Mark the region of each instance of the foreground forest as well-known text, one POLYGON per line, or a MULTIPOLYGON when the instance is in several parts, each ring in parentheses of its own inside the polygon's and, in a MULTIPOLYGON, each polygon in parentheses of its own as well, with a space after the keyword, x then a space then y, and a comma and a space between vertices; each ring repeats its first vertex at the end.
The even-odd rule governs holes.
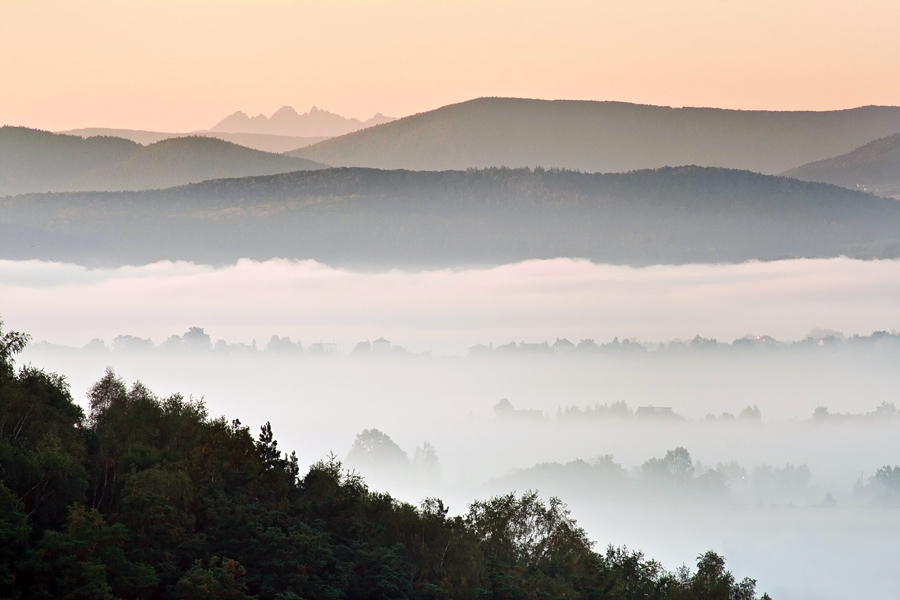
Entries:
POLYGON ((295 455, 282 453, 267 422, 256 438, 241 422, 210 418, 202 402, 175 395, 160 399, 139 382, 129 387, 110 370, 90 389, 87 415, 73 400, 64 377, 29 366, 15 370, 14 358, 29 340, 23 333, 0 333, 0 596, 15 598, 465 598, 630 598, 751 600, 756 597, 754 580, 735 581, 721 556, 709 551, 699 556, 695 571, 683 567, 671 573, 638 552, 612 547, 598 553, 559 499, 542 500, 536 492, 503 495, 472 503, 465 515, 452 517, 442 501, 431 497, 415 507, 374 491, 332 457, 314 464, 302 475, 295 455))

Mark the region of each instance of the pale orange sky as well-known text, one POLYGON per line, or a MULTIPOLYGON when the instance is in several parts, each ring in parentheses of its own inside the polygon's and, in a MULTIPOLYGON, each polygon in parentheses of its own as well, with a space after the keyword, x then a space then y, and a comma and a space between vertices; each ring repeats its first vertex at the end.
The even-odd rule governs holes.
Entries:
POLYGON ((208 127, 234 110, 270 114, 284 104, 305 112, 311 105, 364 119, 377 112, 400 117, 480 95, 629 101, 654 104, 773 109, 830 109, 872 104, 900 104, 900 2, 894 0, 697 0, 412 1, 196 0, 34 1, 0 0, 0 122, 55 130, 93 126, 183 131, 208 127))

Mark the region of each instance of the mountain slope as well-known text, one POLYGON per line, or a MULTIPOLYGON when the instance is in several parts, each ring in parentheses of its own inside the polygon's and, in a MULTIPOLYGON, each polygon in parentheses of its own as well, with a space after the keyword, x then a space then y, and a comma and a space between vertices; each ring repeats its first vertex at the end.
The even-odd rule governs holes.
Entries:
POLYGON ((324 167, 311 161, 258 151, 213 138, 192 137, 168 139, 145 147, 129 140, 111 137, 84 138, 17 127, 2 127, 0 131, 0 195, 36 192, 130 190, 169 187, 213 178, 263 175, 324 167))
POLYGON ((212 132, 247 133, 313 137, 328 137, 350 133, 365 128, 395 120, 379 113, 365 121, 345 117, 313 106, 309 112, 301 114, 291 107, 285 106, 268 117, 262 114, 252 117, 240 111, 233 113, 208 130, 212 132))
POLYGON ((884 257, 900 255, 900 202, 842 188, 734 170, 684 167, 608 175, 520 169, 425 172, 345 168, 209 181, 199 184, 149 192, 24 195, 0 200, 0 258, 66 260, 88 265, 136 264, 171 259, 226 265, 242 257, 312 259, 336 265, 366 268, 426 268, 498 264, 534 258, 583 257, 596 261, 638 265, 659 263, 726 262, 787 257, 884 257))
POLYGON ((85 139, 78 136, 64 135, 21 127, 0 126, 0 196, 11 194, 31 192, 58 191, 68 189, 67 182, 88 172, 114 164, 128 158, 140 148, 139 144, 128 140, 112 137, 96 137, 85 139))
POLYGON ((72 181, 74 190, 110 191, 152 189, 164 188, 212 179, 272 174, 303 170, 323 168, 323 165, 307 160, 254 150, 218 139, 198 136, 168 139, 140 148, 125 160, 93 171, 72 181))
POLYGON ((900 132, 900 107, 869 107, 827 112, 791 112, 745 111, 704 108, 674 108, 613 102, 527 100, 510 98, 482 98, 407 117, 288 153, 336 166, 360 166, 391 169, 437 170, 497 166, 529 166, 560 167, 593 172, 614 172, 688 164, 744 169, 775 174, 804 163, 842 153, 889 133, 900 132))
POLYGON ((282 153, 323 141, 329 137, 306 137, 248 133, 202 132, 178 133, 106 128, 83 128, 59 132, 65 134, 86 137, 109 136, 128 139, 143 145, 155 143, 169 138, 198 136, 215 138, 230 142, 253 149, 273 153, 282 153))
POLYGON ((900 133, 873 141, 846 154, 823 160, 810 163, 789 171, 784 175, 807 181, 815 181, 833 184, 852 189, 862 189, 886 196, 892 196, 900 200, 900 133))

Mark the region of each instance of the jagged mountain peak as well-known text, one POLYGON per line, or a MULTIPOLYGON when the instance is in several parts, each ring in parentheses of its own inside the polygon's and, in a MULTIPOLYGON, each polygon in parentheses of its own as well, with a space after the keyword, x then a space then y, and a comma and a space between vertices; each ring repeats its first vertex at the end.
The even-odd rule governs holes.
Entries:
POLYGON ((268 117, 262 114, 249 118, 245 113, 238 111, 227 117, 208 130, 212 132, 265 134, 307 137, 330 137, 343 135, 370 126, 395 120, 379 113, 365 122, 355 118, 348 118, 313 105, 307 113, 298 113, 293 107, 285 105, 268 117))

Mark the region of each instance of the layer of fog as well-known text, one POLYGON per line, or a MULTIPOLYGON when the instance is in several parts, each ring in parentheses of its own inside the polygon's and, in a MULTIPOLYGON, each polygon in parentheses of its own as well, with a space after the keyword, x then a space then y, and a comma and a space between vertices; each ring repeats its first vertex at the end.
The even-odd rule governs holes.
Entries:
POLYGON ((309 261, 243 261, 221 269, 187 263, 168 263, 104 270, 40 261, 0 261, 0 316, 37 339, 79 346, 96 337, 110 342, 116 335, 129 334, 158 341, 193 326, 203 327, 216 339, 264 343, 273 333, 304 342, 335 342, 347 352, 359 341, 382 336, 413 351, 460 355, 472 344, 590 338, 607 342, 614 337, 659 340, 700 336, 730 341, 750 333, 799 340, 814 327, 829 327, 851 334, 894 328, 900 321, 900 261, 794 260, 733 265, 696 265, 635 268, 594 264, 582 260, 560 259, 526 262, 482 270, 354 273, 309 261))

